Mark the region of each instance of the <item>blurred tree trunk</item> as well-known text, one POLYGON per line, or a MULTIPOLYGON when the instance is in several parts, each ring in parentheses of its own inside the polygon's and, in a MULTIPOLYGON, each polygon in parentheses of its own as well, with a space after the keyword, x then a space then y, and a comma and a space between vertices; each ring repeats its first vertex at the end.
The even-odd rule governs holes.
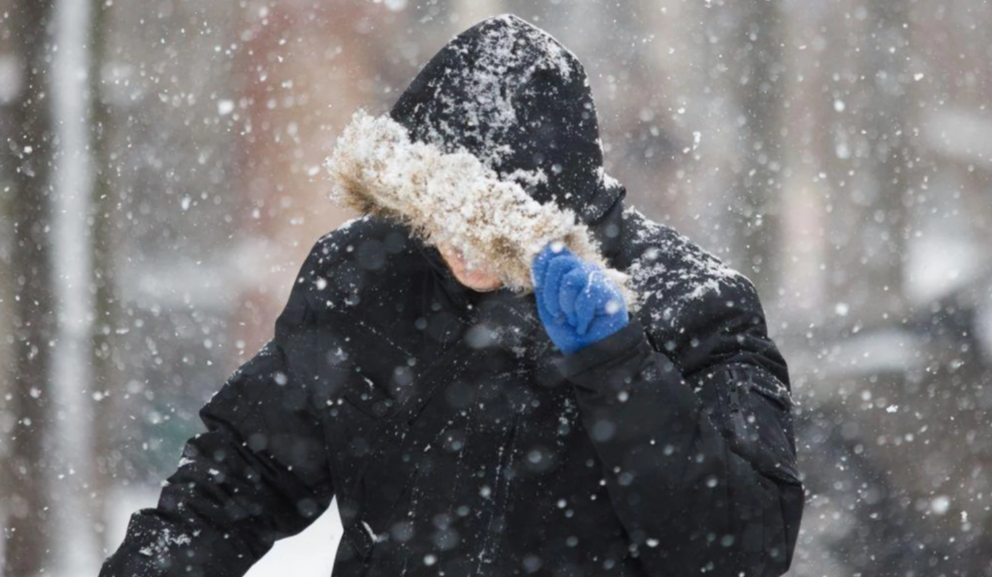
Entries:
POLYGON ((92 326, 90 353, 95 403, 93 413, 93 453, 95 457, 91 506, 91 512, 99 542, 106 548, 114 545, 105 541, 108 518, 106 507, 122 455, 115 442, 114 428, 117 400, 124 389, 120 377, 123 366, 117 335, 123 321, 120 303, 116 264, 118 240, 115 236, 115 218, 120 201, 116 192, 111 142, 113 125, 109 97, 103 89, 102 67, 106 61, 110 6, 103 0, 92 0, 92 43, 89 79, 91 96, 91 141, 94 174, 90 205, 92 228, 90 237, 93 269, 91 282, 94 292, 95 321, 92 326))
MULTIPOLYGON (((736 256, 739 268, 754 281, 767 306, 777 296, 775 292, 779 284, 780 269, 775 257, 782 252, 779 216, 779 198, 783 185, 782 131, 786 100, 785 70, 782 50, 786 34, 780 0, 749 0, 737 5, 742 14, 736 25, 736 42, 730 43, 730 88, 735 95, 741 118, 737 121, 740 131, 739 151, 734 170, 731 201, 735 207, 730 240, 740 247, 736 256)), ((719 55, 720 59, 726 63, 726 55, 719 55)))
POLYGON ((52 546, 50 539, 52 532, 47 478, 57 472, 49 470, 46 432, 51 423, 50 365, 56 326, 52 289, 53 285, 51 250, 50 166, 53 144, 49 86, 49 34, 53 3, 49 0, 18 0, 12 4, 3 27, 14 39, 23 69, 21 90, 8 105, 2 120, 3 147, 0 151, 0 164, 12 173, 13 193, 9 203, 13 232, 13 247, 10 270, 14 285, 13 321, 14 355, 9 407, 16 424, 10 439, 10 449, 1 477, 5 479, 4 506, 7 517, 4 533, 4 576, 32 577, 44 571, 52 546))
MULTIPOLYGON (((9 443, 5 442, 14 427, 5 399, 10 391, 12 374, 13 356, 13 339, 0 339, 0 472, 9 450, 9 443)), ((10 204, 13 194, 13 171, 6 165, 0 162, 0 267, 4 270, 10 270, 13 246, 12 223, 10 204)), ((9 274, 0 275, 0 327, 13 327, 13 307, 14 281, 9 274)), ((6 146, 7 135, 4 131, 10 122, 4 118, 9 114, 7 105, 10 94, 0 90, 0 145, 6 146)), ((12 56, 17 53, 9 39, 0 34, 0 52, 12 56)), ((3 526, 3 496, 6 492, 2 477, 0 477, 0 526, 3 526)), ((9 0, 0 0, 0 14, 9 13, 9 0)), ((0 16, 0 26, 6 26, 5 17, 0 16)), ((0 559, 2 559, 3 545, 0 541, 0 559)))
POLYGON ((868 27, 863 36, 861 81, 867 84, 868 92, 865 110, 864 126, 868 134, 869 165, 871 172, 871 185, 862 205, 863 211, 860 221, 864 224, 862 242, 868 263, 863 277, 869 283, 864 289, 873 288, 878 307, 885 313, 901 314, 903 307, 903 260, 906 254, 906 230, 908 223, 906 205, 907 193, 911 185, 909 170, 920 161, 913 151, 907 94, 908 76, 907 61, 908 39, 905 27, 907 23, 906 3, 899 0, 883 0, 867 3, 868 27))
POLYGON ((920 162, 912 140, 911 111, 907 101, 908 67, 908 4, 899 0, 879 0, 865 5, 865 19, 861 29, 856 31, 858 41, 853 70, 842 74, 843 80, 824 104, 833 110, 833 175, 838 197, 832 201, 829 265, 831 298, 859 325, 885 324, 900 317, 905 306, 903 291, 903 261, 906 255, 907 207, 912 184, 910 171, 920 162))

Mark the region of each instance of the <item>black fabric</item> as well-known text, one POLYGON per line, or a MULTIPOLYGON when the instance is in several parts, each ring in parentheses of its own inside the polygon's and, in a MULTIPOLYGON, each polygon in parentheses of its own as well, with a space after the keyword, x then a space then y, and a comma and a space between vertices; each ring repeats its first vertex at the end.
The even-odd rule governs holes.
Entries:
MULTIPOLYGON (((669 577, 678 575, 767 576, 783 574, 791 563, 803 507, 803 490, 797 469, 787 366, 769 337, 754 285, 675 231, 652 221, 603 189, 585 200, 603 209, 591 225, 612 266, 629 274, 644 303, 626 328, 565 358, 554 349, 539 321, 532 295, 473 291, 457 283, 434 248, 424 245, 401 225, 367 217, 349 223, 316 242, 299 273, 270 343, 235 373, 199 413, 207 429, 189 440, 179 467, 164 486, 157 506, 134 514, 123 544, 104 566, 100 576, 240 576, 279 539, 301 531, 336 499, 346 531, 335 557, 334 577, 513 575, 669 577)), ((482 26, 508 26, 505 17, 482 26)))

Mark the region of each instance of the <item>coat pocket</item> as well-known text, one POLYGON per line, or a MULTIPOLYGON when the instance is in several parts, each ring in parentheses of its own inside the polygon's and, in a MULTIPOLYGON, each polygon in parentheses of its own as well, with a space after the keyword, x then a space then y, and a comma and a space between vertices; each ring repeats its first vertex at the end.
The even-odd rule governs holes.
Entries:
POLYGON ((796 462, 796 448, 794 443, 793 404, 788 389, 773 375, 762 369, 749 365, 735 365, 726 368, 716 375, 706 386, 710 391, 710 413, 734 452, 747 459, 757 471, 766 476, 782 482, 799 484, 799 474, 796 462))
MULTIPOLYGON (((396 461, 405 465, 394 468, 388 481, 372 476, 367 475, 362 478, 361 504, 357 508, 357 513, 344 522, 344 538, 350 545, 358 557, 364 561, 368 572, 383 562, 383 556, 388 554, 387 550, 400 544, 410 537, 407 527, 397 525, 403 521, 397 518, 408 506, 411 492, 421 475, 421 469, 419 460, 409 462, 396 461)), ((384 454, 377 457, 389 457, 384 454)))
POLYGON ((374 535, 372 546, 368 559, 369 575, 400 575, 403 570, 402 566, 409 555, 409 548, 415 535, 413 519, 407 518, 407 513, 411 510, 413 497, 420 479, 420 467, 416 464, 411 472, 404 474, 402 482, 397 484, 398 491, 389 493, 383 497, 383 503, 379 504, 380 515, 375 517, 369 515, 365 520, 374 535))
POLYGON ((753 455, 753 462, 760 473, 785 483, 800 484, 798 466, 797 468, 793 416, 794 405, 788 390, 777 378, 760 369, 745 367, 740 374, 746 384, 747 400, 742 404, 745 420, 748 427, 745 443, 747 451, 753 455))
POLYGON ((349 378, 343 390, 343 398, 351 405, 362 413, 374 419, 378 419, 389 415, 395 407, 395 400, 372 381, 368 376, 358 373, 349 378))

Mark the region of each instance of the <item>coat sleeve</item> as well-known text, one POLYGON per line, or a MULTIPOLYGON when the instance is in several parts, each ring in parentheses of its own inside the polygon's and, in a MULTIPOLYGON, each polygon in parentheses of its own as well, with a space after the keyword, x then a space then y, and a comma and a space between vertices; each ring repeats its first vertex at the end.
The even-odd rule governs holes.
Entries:
MULTIPOLYGON (((640 321, 634 319, 622 330, 556 362, 561 373, 572 383, 585 425, 600 458, 610 499, 635 551, 650 576, 701 574, 720 576, 776 576, 785 573, 792 560, 805 496, 798 473, 787 375, 780 378, 768 366, 785 365, 764 332, 764 324, 746 329, 725 323, 718 329, 711 325, 712 337, 721 339, 694 371, 683 373, 666 353, 658 351, 640 321)), ((705 336, 692 339, 699 350, 711 345, 705 336)))
POLYGON ((306 298, 305 272, 317 254, 312 252, 276 324, 274 338, 235 372, 199 413, 207 430, 187 441, 177 471, 166 480, 156 507, 144 509, 132 515, 123 544, 103 565, 100 577, 205 576, 241 576, 279 539, 302 531, 331 504, 333 492, 321 423, 304 386, 294 374, 287 352, 310 318, 306 298))

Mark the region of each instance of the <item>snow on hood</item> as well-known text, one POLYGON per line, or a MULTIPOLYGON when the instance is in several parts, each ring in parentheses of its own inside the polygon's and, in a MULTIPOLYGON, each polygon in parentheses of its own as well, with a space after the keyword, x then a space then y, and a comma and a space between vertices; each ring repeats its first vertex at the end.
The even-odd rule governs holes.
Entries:
POLYGON ((576 213, 585 223, 592 224, 606 212, 623 193, 623 187, 605 173, 596 110, 586 73, 577 58, 548 33, 514 16, 504 15, 487 19, 457 36, 434 56, 395 103, 389 115, 409 130, 412 140, 434 144, 446 152, 469 151, 502 179, 516 182, 541 203, 553 202, 576 213))
MULTIPOLYGON (((507 288, 522 293, 533 289, 529 266, 536 254, 549 242, 562 241, 578 256, 609 269, 589 228, 624 194, 623 187, 604 173, 594 106, 584 71, 576 58, 548 34, 513 16, 501 16, 484 21, 455 38, 429 62, 387 115, 373 117, 360 110, 354 115, 325 163, 331 179, 333 200, 363 214, 375 214, 402 221, 429 243, 445 241, 462 249, 469 262, 483 262, 497 271, 507 288)), ((636 309, 636 296, 626 287, 626 274, 610 269, 609 274, 623 288, 629 309, 636 309)))

